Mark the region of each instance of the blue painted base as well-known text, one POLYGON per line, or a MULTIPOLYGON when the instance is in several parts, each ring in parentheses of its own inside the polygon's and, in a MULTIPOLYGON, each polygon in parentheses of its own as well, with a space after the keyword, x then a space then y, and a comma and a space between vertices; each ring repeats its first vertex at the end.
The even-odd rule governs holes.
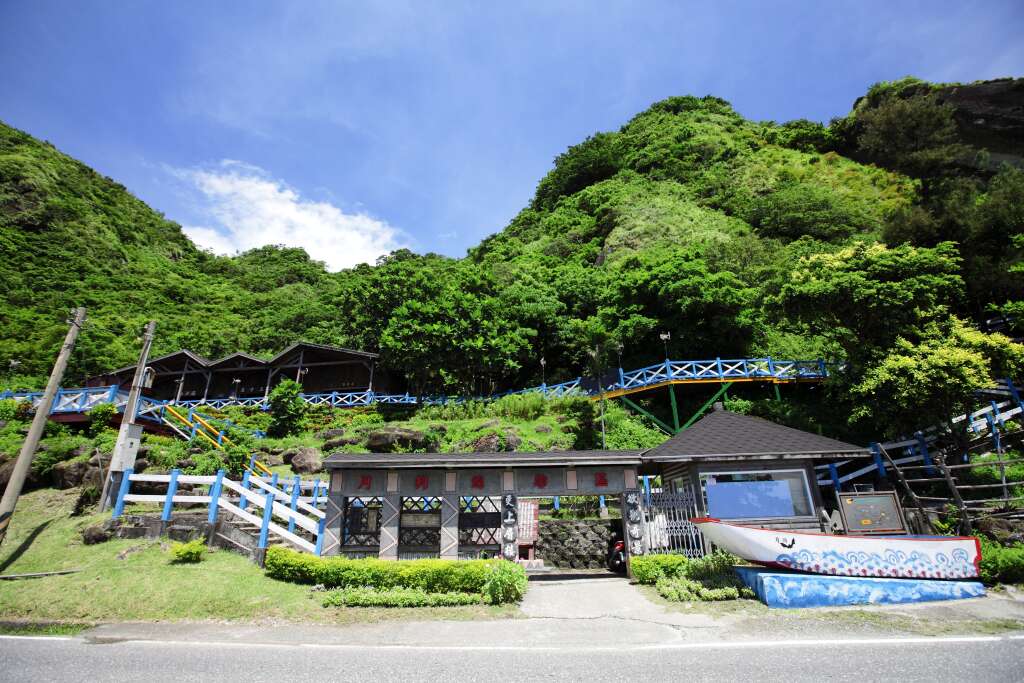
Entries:
POLYGON ((925 579, 879 578, 830 576, 781 571, 767 568, 742 566, 734 568, 741 580, 754 591, 759 599, 770 607, 796 608, 874 604, 894 604, 971 598, 985 596, 985 590, 981 582, 925 579))

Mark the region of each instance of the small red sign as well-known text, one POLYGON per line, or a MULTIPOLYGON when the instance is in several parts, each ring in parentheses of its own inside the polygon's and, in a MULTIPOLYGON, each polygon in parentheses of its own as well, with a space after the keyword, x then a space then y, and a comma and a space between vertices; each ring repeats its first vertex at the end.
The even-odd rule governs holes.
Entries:
POLYGON ((542 489, 547 488, 548 484, 548 478, 546 474, 539 473, 534 475, 533 483, 535 488, 542 489))
POLYGON ((417 475, 414 481, 414 485, 416 490, 427 490, 429 486, 428 477, 425 475, 417 475))
POLYGON ((609 485, 607 475, 604 471, 600 472, 596 472, 594 479, 596 487, 606 487, 609 485))
POLYGON ((372 487, 372 475, 361 475, 359 483, 357 490, 370 490, 372 487))
POLYGON ((477 490, 482 490, 485 484, 484 481, 484 477, 481 475, 473 475, 471 479, 471 488, 477 490))

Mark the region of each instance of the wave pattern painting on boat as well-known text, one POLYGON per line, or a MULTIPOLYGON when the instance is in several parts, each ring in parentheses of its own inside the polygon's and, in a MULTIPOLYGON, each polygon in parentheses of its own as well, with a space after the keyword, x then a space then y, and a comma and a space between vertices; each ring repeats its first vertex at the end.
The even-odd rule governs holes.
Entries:
POLYGON ((803 572, 836 576, 955 580, 975 578, 979 575, 980 545, 976 537, 872 536, 836 535, 810 531, 774 529, 744 525, 708 517, 692 519, 707 541, 750 562, 803 572))
POLYGON ((897 550, 886 550, 881 553, 872 553, 855 551, 844 553, 836 551, 816 552, 806 550, 778 555, 775 560, 776 565, 807 572, 849 576, 915 577, 943 579, 962 579, 976 576, 976 567, 965 550, 956 548, 949 555, 939 552, 932 555, 915 551, 908 553, 897 550))

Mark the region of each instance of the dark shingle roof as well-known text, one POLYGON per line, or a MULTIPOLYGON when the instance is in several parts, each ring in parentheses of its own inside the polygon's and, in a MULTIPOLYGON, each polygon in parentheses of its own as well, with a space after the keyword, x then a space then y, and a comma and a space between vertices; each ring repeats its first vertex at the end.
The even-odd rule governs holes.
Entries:
POLYGON ((808 432, 780 425, 764 419, 719 409, 710 413, 689 428, 677 434, 644 454, 644 461, 673 461, 731 459, 740 456, 785 456, 822 457, 869 455, 867 449, 808 432))
POLYGON ((335 453, 324 460, 325 467, 329 469, 343 468, 347 469, 358 468, 376 469, 383 468, 441 467, 445 468, 527 466, 548 467, 622 464, 638 466, 641 462, 641 450, 626 451, 587 451, 531 452, 467 453, 397 453, 369 454, 335 453))

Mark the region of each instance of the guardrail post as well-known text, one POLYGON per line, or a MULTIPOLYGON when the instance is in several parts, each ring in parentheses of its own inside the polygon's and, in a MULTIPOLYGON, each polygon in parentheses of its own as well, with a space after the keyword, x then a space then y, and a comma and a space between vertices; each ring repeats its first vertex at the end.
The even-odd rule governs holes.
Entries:
POLYGON ((553 499, 553 506, 554 510, 560 510, 560 503, 559 496, 554 496, 553 499))
POLYGON ((219 508, 219 499, 222 489, 222 484, 225 473, 225 469, 220 469, 217 473, 216 478, 210 489, 210 500, 208 518, 208 522, 212 524, 216 522, 219 508))
POLYGON ((108 403, 115 403, 116 401, 119 386, 115 384, 110 386, 108 396, 108 403))
POLYGON ((273 492, 267 492, 265 499, 265 503, 260 534, 259 538, 258 547, 261 550, 265 550, 267 546, 269 527, 273 512, 273 507, 275 498, 273 492))
POLYGON ((619 386, 620 388, 624 388, 625 386, 624 373, 623 369, 620 366, 618 369, 619 382, 619 386))
POLYGON ((775 377, 775 373, 774 362, 772 358, 768 356, 767 361, 769 376, 775 377))
POLYGON ((278 486, 278 482, 279 476, 276 472, 272 474, 271 481, 271 486, 275 488, 279 487, 278 486))
POLYGON ((994 448, 998 454, 1002 452, 999 428, 995 418, 988 414, 985 415, 990 431, 990 436, 992 439, 994 448))
POLYGON ((874 462, 881 477, 887 477, 887 470, 881 454, 881 450, 879 445, 876 441, 869 444, 869 446, 873 455, 874 462))
POLYGON ((190 440, 194 439, 197 433, 198 429, 198 422, 194 418, 194 408, 190 408, 187 416, 190 428, 190 440))
POLYGON ((643 476, 643 485, 645 494, 645 498, 647 506, 650 507, 651 505, 651 491, 650 476, 643 476))
POLYGON ((996 401, 992 399, 991 404, 993 413, 993 417, 997 420, 999 427, 1005 427, 1005 421, 1002 416, 998 405, 996 401))
MULTIPOLYGON (((246 490, 250 490, 250 480, 251 472, 247 469, 243 474, 243 478, 241 484, 242 488, 246 490)), ((239 508, 243 510, 247 509, 248 501, 247 497, 244 494, 240 496, 239 508)), ((252 461, 250 461, 250 467, 252 467, 252 461)), ((251 459, 255 461, 255 456, 251 459)))
POLYGON ((821 377, 825 377, 828 375, 826 365, 824 359, 819 359, 818 364, 819 362, 819 369, 821 377))
POLYGON ((835 463, 830 463, 828 467, 835 491, 837 492, 841 491, 842 487, 842 483, 839 477, 837 466, 835 463))
POLYGON ((326 516, 320 519, 318 523, 317 535, 315 547, 315 553, 318 557, 322 555, 323 545, 323 539, 325 534, 326 524, 326 516))
POLYGON ((313 484, 312 497, 312 505, 315 509, 317 507, 319 494, 320 480, 316 479, 313 484))
MULTIPOLYGON (((918 447, 924 463, 927 467, 925 471, 929 475, 934 475, 935 471, 932 460, 927 447, 927 442, 924 436, 923 432, 918 431, 915 435, 918 442, 918 447)), ((970 420, 969 414, 966 419, 970 420)))
POLYGON ((717 369, 718 377, 724 380, 724 374, 721 359, 720 357, 716 357, 716 365, 717 369))
POLYGON ((295 514, 297 511, 297 504, 300 493, 300 476, 296 475, 293 480, 290 503, 290 508, 293 514, 289 519, 288 529, 290 533, 295 531, 295 514))
POLYGON ((113 512, 113 518, 119 518, 123 513, 125 505, 125 497, 129 492, 130 488, 131 476, 133 473, 133 469, 129 468, 123 472, 118 492, 116 503, 113 512))
POLYGON ((180 469, 172 469, 170 473, 170 478, 168 484, 167 495, 164 504, 161 520, 164 522, 170 521, 173 504, 173 499, 176 493, 178 485, 178 478, 180 474, 180 469))

